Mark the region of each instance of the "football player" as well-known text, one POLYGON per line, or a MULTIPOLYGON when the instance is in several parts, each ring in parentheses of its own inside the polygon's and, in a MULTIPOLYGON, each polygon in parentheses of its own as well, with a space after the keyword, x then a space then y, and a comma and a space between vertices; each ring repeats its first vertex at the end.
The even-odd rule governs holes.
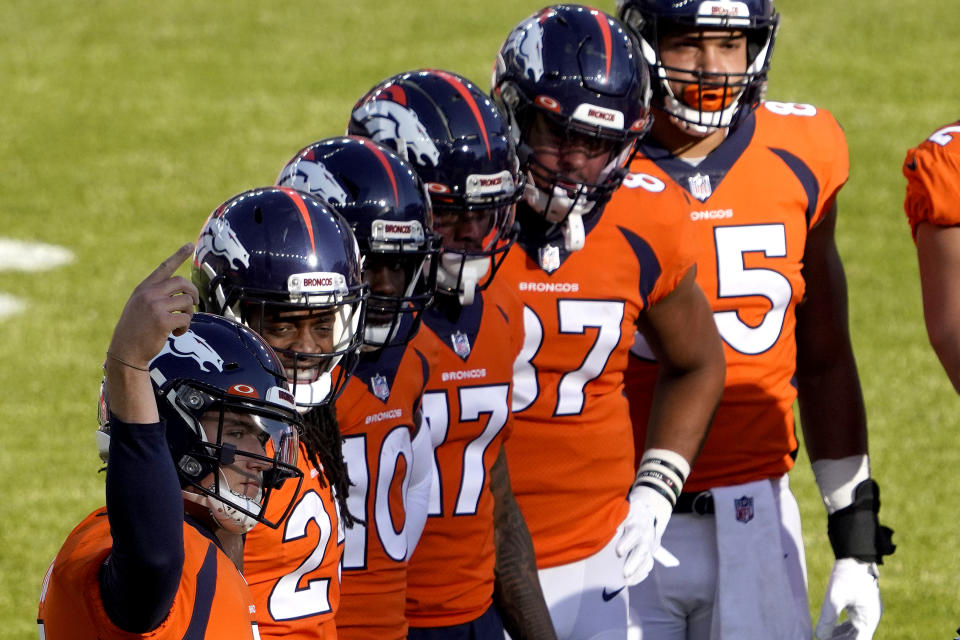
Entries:
MULTIPOLYGON (((629 170, 644 180, 680 187, 686 192, 699 268, 697 278, 708 297, 725 350, 727 369, 724 393, 706 441, 677 504, 661 543, 677 562, 657 563, 650 578, 632 589, 630 600, 643 638, 809 638, 811 633, 799 512, 786 479, 798 449, 792 405, 798 398, 805 443, 828 515, 830 539, 836 558, 816 632, 819 639, 853 631, 859 639, 871 637, 881 615, 876 565, 892 550, 889 532, 878 524, 879 493, 870 475, 864 405, 849 336, 845 276, 834 238, 837 193, 848 178, 848 150, 843 131, 830 113, 813 105, 762 101, 778 19, 772 0, 709 1, 621 0, 620 15, 639 40, 645 64, 654 80, 654 123, 629 170), (849 621, 836 626, 843 609, 849 621)), ((627 386, 638 443, 648 436, 646 417, 658 411, 648 387, 664 364, 640 339, 633 352, 627 386)))
POLYGON ((421 425, 420 402, 429 371, 429 353, 408 343, 416 335, 424 308, 433 300, 440 238, 434 233, 430 202, 422 182, 407 162, 369 139, 343 137, 317 141, 298 152, 282 169, 277 183, 308 192, 334 206, 351 226, 360 244, 363 277, 370 288, 360 360, 336 405, 350 483, 346 506, 358 520, 346 531, 341 578, 341 605, 334 620, 341 640, 401 640, 407 636, 406 606, 407 563, 425 523, 434 462, 428 428, 421 425))
POLYGON ((722 351, 706 300, 694 281, 693 257, 685 240, 685 197, 661 182, 626 175, 625 165, 649 122, 649 82, 635 42, 615 19, 598 9, 566 4, 547 7, 514 27, 497 56, 492 92, 508 113, 528 183, 516 213, 521 232, 497 276, 523 299, 524 347, 515 367, 513 406, 516 428, 507 445, 515 494, 531 529, 541 581, 559 638, 625 638, 628 612, 626 586, 642 579, 651 568, 652 555, 701 442, 722 387, 724 369, 722 351), (639 472, 634 475, 631 425, 622 386, 628 351, 638 326, 653 344, 665 367, 656 385, 657 411, 652 417, 639 472))
POLYGON ((433 355, 422 409, 429 426, 435 460, 435 478, 429 498, 429 515, 420 543, 410 561, 407 591, 407 613, 410 639, 502 638, 504 626, 516 637, 552 638, 553 632, 536 577, 533 551, 524 521, 513 497, 503 444, 512 430, 510 406, 513 361, 522 344, 520 301, 493 278, 512 239, 514 207, 522 182, 507 125, 493 101, 462 76, 440 70, 421 70, 397 75, 376 85, 355 105, 347 131, 386 144, 412 163, 428 188, 435 216, 435 228, 443 239, 436 304, 424 313, 424 327, 413 343, 433 355))
POLYGON ((246 327, 217 316, 191 313, 199 295, 191 282, 173 274, 194 249, 190 243, 171 255, 133 291, 115 328, 107 355, 100 407, 102 424, 97 436, 103 458, 107 460, 106 507, 97 509, 71 532, 44 579, 38 614, 40 637, 55 640, 94 640, 100 638, 259 638, 250 593, 241 574, 243 537, 258 521, 277 527, 291 505, 283 502, 281 484, 297 487, 302 478, 296 466, 300 423, 280 361, 266 343, 246 327))
POLYGON ((243 569, 256 603, 261 634, 265 638, 296 635, 300 638, 336 637, 334 618, 340 599, 338 567, 343 550, 344 527, 353 521, 345 505, 348 482, 341 454, 341 438, 331 406, 355 365, 361 343, 367 288, 361 278, 359 249, 351 228, 344 219, 322 200, 287 187, 266 187, 245 192, 226 201, 211 214, 201 230, 194 258, 192 278, 199 291, 201 309, 234 318, 259 333, 276 351, 282 361, 304 421, 300 461, 305 480, 302 488, 291 497, 295 505, 283 529, 260 528, 247 535, 243 569))
POLYGON ((960 223, 960 143, 960 121, 937 130, 918 146, 908 151, 902 169, 907 180, 906 195, 904 206, 917 248, 926 328, 932 345, 956 390, 960 393, 960 326, 956 321, 960 307, 960 293, 953 278, 960 263, 960 235, 957 228, 960 223))

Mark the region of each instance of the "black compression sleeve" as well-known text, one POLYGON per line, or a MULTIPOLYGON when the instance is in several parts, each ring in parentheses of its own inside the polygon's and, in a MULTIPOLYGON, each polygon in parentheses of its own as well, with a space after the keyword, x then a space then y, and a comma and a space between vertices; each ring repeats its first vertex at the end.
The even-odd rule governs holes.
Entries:
POLYGON ((104 607, 114 624, 125 631, 143 633, 157 628, 167 616, 178 588, 184 561, 183 528, 183 504, 178 477, 166 443, 164 424, 134 425, 124 424, 111 415, 111 437, 106 479, 106 502, 113 541, 112 551, 100 569, 100 583, 104 607))

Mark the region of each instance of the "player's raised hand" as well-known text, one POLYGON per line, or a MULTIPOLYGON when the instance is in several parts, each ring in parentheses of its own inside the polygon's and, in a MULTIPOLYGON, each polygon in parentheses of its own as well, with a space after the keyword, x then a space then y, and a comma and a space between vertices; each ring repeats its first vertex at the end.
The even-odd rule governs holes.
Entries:
POLYGON ((187 243, 165 260, 135 288, 127 302, 116 325, 108 352, 109 356, 135 368, 146 369, 148 364, 162 349, 169 334, 181 335, 187 328, 191 319, 194 305, 198 303, 199 295, 195 286, 186 278, 174 275, 178 267, 193 253, 193 243, 187 243))

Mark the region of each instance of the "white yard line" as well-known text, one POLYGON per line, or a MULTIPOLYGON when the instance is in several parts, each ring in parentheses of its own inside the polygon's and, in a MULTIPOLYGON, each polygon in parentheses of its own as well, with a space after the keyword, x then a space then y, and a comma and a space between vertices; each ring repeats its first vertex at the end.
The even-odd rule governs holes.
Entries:
POLYGON ((11 295, 0 293, 0 319, 22 312, 26 306, 24 302, 11 295))
MULTIPOLYGON (((13 271, 36 272, 54 269, 69 263, 74 259, 74 254, 66 248, 54 245, 34 242, 29 242, 0 237, 0 271, 13 271)), ((0 292, 0 319, 8 317, 23 312, 26 308, 26 302, 11 295, 0 292)))
POLYGON ((32 272, 50 270, 71 262, 74 258, 73 252, 63 247, 35 242, 29 242, 0 237, 0 271, 13 270, 32 272))

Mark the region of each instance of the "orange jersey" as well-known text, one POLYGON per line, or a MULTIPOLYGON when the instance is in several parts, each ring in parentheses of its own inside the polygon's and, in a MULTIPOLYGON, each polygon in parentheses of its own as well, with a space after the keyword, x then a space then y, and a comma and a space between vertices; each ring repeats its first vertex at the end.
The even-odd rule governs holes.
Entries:
POLYGON ((524 305, 525 345, 515 367, 513 411, 516 429, 507 445, 512 487, 527 522, 540 568, 567 564, 590 556, 610 541, 628 509, 626 496, 634 477, 632 437, 627 402, 623 395, 623 376, 640 313, 672 291, 694 261, 684 242, 684 213, 688 207, 680 191, 629 176, 600 214, 585 217, 585 247, 568 254, 560 237, 547 242, 522 239, 510 251, 497 277, 520 295, 524 305))
POLYGON ((904 204, 905 211, 915 238, 917 226, 920 222, 927 222, 940 226, 960 225, 960 120, 934 132, 921 144, 907 152, 902 171, 907 180, 906 196, 904 204))
POLYGON ((436 465, 426 526, 408 567, 407 616, 412 627, 432 627, 456 625, 477 619, 491 606, 494 579, 493 498, 489 488, 489 471, 511 429, 510 409, 513 360, 521 348, 519 300, 499 284, 499 275, 485 292, 477 292, 475 301, 453 319, 446 316, 442 304, 427 311, 418 339, 435 356, 423 401, 423 413, 430 430, 436 465))
MULTIPOLYGON (((337 637, 333 619, 340 601, 339 568, 344 536, 331 486, 321 486, 319 473, 309 460, 305 445, 301 442, 297 465, 304 474, 303 483, 287 517, 276 530, 259 524, 246 534, 244 554, 244 572, 257 608, 259 628, 263 638, 318 639, 331 640, 337 637)), ((286 481, 273 495, 267 507, 267 518, 275 522, 297 488, 297 482, 286 481)))
MULTIPOLYGON (((844 132, 830 113, 810 105, 766 102, 696 167, 653 146, 641 146, 645 157, 637 157, 630 171, 678 184, 696 198, 687 213, 694 229, 694 245, 698 253, 698 281, 710 303, 724 345, 727 369, 724 395, 684 490, 697 491, 783 475, 791 468, 797 445, 792 407, 797 394, 792 382, 796 365, 795 308, 806 292, 801 272, 807 232, 823 218, 848 176, 848 154, 844 132)), ((638 450, 644 442, 652 388, 657 368, 639 340, 628 374, 627 393, 630 400, 638 450)))
POLYGON ((338 422, 344 438, 343 451, 351 483, 347 503, 351 513, 362 520, 346 530, 341 580, 341 606, 335 617, 340 640, 406 639, 407 625, 405 616, 408 548, 405 496, 411 478, 412 440, 417 429, 420 400, 429 370, 426 357, 412 345, 384 348, 376 359, 362 359, 337 403, 338 422))
POLYGON ((102 507, 86 517, 69 535, 44 579, 38 613, 40 637, 49 640, 96 640, 146 638, 160 640, 185 638, 189 628, 196 638, 258 638, 251 597, 243 578, 230 560, 213 541, 188 523, 184 523, 184 562, 179 586, 168 616, 156 630, 141 634, 123 631, 112 623, 104 609, 100 591, 99 572, 113 545, 106 508, 102 507))

